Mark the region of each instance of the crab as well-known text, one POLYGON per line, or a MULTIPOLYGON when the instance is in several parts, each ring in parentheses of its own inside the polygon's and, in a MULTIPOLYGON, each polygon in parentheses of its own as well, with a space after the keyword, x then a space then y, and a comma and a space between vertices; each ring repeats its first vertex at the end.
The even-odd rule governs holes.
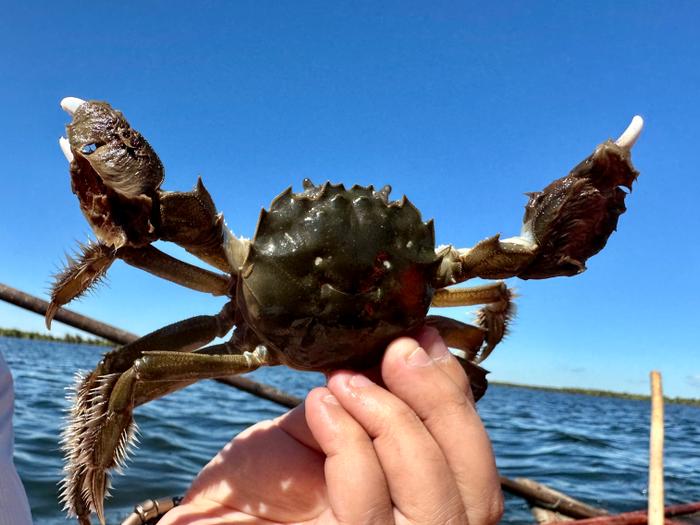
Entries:
POLYGON ((438 330, 465 367, 476 399, 486 390, 486 372, 479 365, 502 339, 513 313, 512 292, 500 279, 515 277, 533 279, 576 275, 585 270, 585 261, 604 247, 625 208, 625 198, 637 176, 629 154, 642 129, 642 119, 636 116, 617 141, 607 140, 568 174, 529 196, 520 235, 502 240, 498 234, 465 249, 435 245, 433 221, 425 222, 409 199, 390 200, 390 186, 379 188, 303 182, 303 191, 284 190, 261 212, 253 239, 236 237, 227 226, 200 178, 191 192, 163 191, 164 168, 150 144, 108 103, 68 97, 60 103, 73 119, 59 143, 69 162, 72 188, 98 241, 83 244, 53 282, 47 327, 58 309, 97 284, 116 259, 186 287, 229 299, 218 313, 193 317, 167 326, 107 353, 92 372, 78 377, 63 443, 66 461, 62 498, 69 513, 88 525, 93 511, 104 525, 104 500, 109 487, 109 470, 123 466, 135 429, 133 408, 200 380, 250 372, 262 366, 285 365, 295 369, 327 372, 342 368, 363 369, 378 363, 388 342, 428 324, 438 330), (481 305, 474 325, 427 313, 431 306, 458 306, 481 305), (174 242, 214 269, 207 269, 176 259, 151 245, 156 240, 174 242), (470 288, 449 287, 475 277, 498 281, 470 288), (213 340, 234 330, 226 343, 211 344, 213 340))

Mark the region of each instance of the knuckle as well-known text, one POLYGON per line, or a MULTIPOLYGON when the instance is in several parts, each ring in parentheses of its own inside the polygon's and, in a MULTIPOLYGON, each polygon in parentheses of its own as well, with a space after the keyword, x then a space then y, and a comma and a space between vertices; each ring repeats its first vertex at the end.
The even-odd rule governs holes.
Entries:
POLYGON ((381 437, 389 440, 396 439, 400 439, 406 433, 418 428, 422 423, 421 419, 416 414, 416 413, 407 406, 402 404, 396 404, 390 407, 387 407, 383 415, 375 420, 375 426, 373 434, 377 437, 381 437))
POLYGON ((503 495, 499 490, 498 496, 492 499, 487 515, 487 524, 494 524, 499 523, 504 513, 504 500, 503 495))
POLYGON ((473 410, 473 408, 465 394, 460 392, 459 395, 449 395, 440 399, 440 404, 433 410, 429 412, 428 419, 442 421, 452 421, 456 418, 464 417, 464 416, 469 410, 473 410))

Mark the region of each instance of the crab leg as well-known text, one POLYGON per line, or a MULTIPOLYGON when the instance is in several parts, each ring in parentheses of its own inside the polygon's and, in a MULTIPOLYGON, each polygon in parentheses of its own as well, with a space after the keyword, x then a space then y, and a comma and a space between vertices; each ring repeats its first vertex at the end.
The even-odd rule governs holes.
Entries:
POLYGON ((123 248, 117 251, 117 256, 128 264, 157 276, 193 290, 209 293, 215 296, 223 296, 228 294, 230 279, 226 274, 219 274, 182 261, 163 252, 150 245, 142 248, 123 248))
POLYGON ((503 300, 509 300, 511 295, 505 283, 501 282, 496 282, 483 285, 466 288, 447 288, 436 290, 430 306, 437 307, 469 306, 474 305, 499 302, 503 300))
MULTIPOLYGON (((114 380, 107 378, 104 385, 105 393, 108 400, 105 412, 100 417, 99 426, 93 436, 88 463, 85 468, 81 485, 89 490, 89 499, 101 523, 105 524, 103 500, 108 487, 107 470, 121 465, 125 458, 129 438, 134 432, 132 412, 135 406, 134 399, 138 398, 141 403, 150 401, 145 394, 149 389, 149 382, 166 383, 169 391, 186 386, 196 381, 249 372, 269 363, 267 351, 261 345, 252 352, 232 354, 238 350, 230 342, 210 347, 208 351, 224 353, 224 355, 183 354, 178 352, 149 352, 135 362, 133 367, 114 380)), ((157 387, 150 392, 159 394, 162 390, 157 387)))
MULTIPOLYGON (((480 304, 485 304, 476 314, 476 320, 479 328, 485 330, 485 348, 477 355, 481 345, 474 346, 474 355, 468 354, 470 359, 474 359, 478 363, 486 359, 505 335, 508 323, 514 315, 515 307, 512 301, 513 293, 503 282, 498 282, 470 288, 446 289, 437 290, 433 298, 432 305, 437 307, 466 306, 480 304)), ((452 326, 447 325, 445 329, 448 338, 450 332, 455 331, 460 335, 464 329, 455 330, 452 326)))
MULTIPOLYGON (((211 316, 198 316, 169 325, 140 338, 135 341, 105 355, 94 371, 85 377, 79 377, 75 390, 73 407, 69 416, 69 422, 63 433, 63 449, 66 457, 65 476, 63 482, 62 498, 68 511, 77 516, 82 523, 89 523, 90 507, 98 508, 102 503, 102 498, 96 498, 93 483, 88 481, 88 474, 93 467, 96 442, 104 436, 103 425, 112 422, 118 415, 107 417, 106 410, 112 387, 125 371, 130 370, 135 361, 150 351, 165 350, 175 350, 179 352, 189 352, 202 347, 218 336, 224 336, 232 328, 234 321, 234 306, 228 302, 218 314, 211 316)), ((190 381, 172 385, 162 384, 148 392, 136 395, 135 400, 145 402, 187 385, 190 381)), ((128 426, 112 436, 114 445, 123 458, 132 432, 128 426)), ((103 495, 107 487, 102 487, 101 492, 103 495)), ((113 452, 109 459, 115 460, 113 452)))
POLYGON ((521 235, 501 240, 499 235, 484 240, 469 249, 442 248, 439 252, 443 257, 436 281, 436 288, 442 288, 473 277, 499 279, 517 276, 524 279, 537 279, 578 274, 585 270, 585 261, 601 250, 616 227, 619 216, 625 211, 625 187, 630 190, 638 174, 631 163, 631 149, 641 132, 643 122, 641 117, 635 117, 629 127, 616 142, 608 141, 597 147, 593 154, 578 165, 567 176, 553 182, 540 192, 532 193, 526 208, 521 235))
POLYGON ((426 316, 425 324, 438 330, 438 331, 448 347, 457 349, 463 352, 468 360, 474 360, 477 356, 486 338, 487 333, 485 329, 449 318, 435 315, 426 316))
POLYGON ((185 287, 217 296, 227 295, 229 287, 230 279, 227 275, 213 272, 182 261, 167 254, 150 245, 140 248, 125 247, 115 250, 101 243, 89 243, 80 246, 81 253, 75 258, 69 257, 65 268, 56 274, 51 291, 51 302, 46 314, 46 322, 48 329, 57 310, 62 306, 81 295, 99 283, 114 260, 119 258, 133 266, 185 287))

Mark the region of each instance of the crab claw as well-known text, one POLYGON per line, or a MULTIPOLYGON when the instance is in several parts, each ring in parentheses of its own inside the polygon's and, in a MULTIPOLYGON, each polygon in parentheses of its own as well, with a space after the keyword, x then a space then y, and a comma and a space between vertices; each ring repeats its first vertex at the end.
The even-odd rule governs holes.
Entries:
POLYGON ((541 191, 529 194, 520 236, 503 239, 498 235, 487 238, 470 248, 456 249, 450 246, 438 249, 443 261, 435 279, 436 289, 475 277, 494 279, 517 277, 525 279, 541 279, 559 276, 572 276, 584 271, 587 259, 602 250, 611 234, 616 229, 619 216, 626 211, 625 198, 633 183, 639 175, 631 163, 631 149, 641 133, 644 120, 636 115, 629 126, 615 142, 609 140, 598 146, 592 155, 575 167, 568 175, 553 182, 541 191))
POLYGON ((108 189, 132 198, 154 191, 159 188, 164 176, 162 163, 150 145, 140 133, 132 128, 121 113, 115 110, 107 103, 95 101, 84 101, 70 96, 62 100, 61 105, 72 117, 72 121, 67 127, 68 138, 71 149, 75 155, 86 160, 102 182, 108 189))
POLYGON ((629 126, 615 142, 609 140, 596 148, 593 154, 578 165, 565 177, 555 181, 540 192, 532 193, 526 207, 521 238, 530 239, 537 247, 535 258, 518 276, 522 278, 546 278, 559 275, 574 275, 585 270, 585 261, 603 249, 609 237, 616 229, 619 216, 626 211, 625 200, 627 193, 623 188, 631 191, 633 183, 639 175, 631 164, 631 149, 641 133, 643 119, 636 115, 629 126))
POLYGON ((153 217, 158 215, 158 190, 163 178, 163 167, 158 157, 144 138, 128 124, 122 114, 103 102, 87 101, 74 97, 65 97, 60 105, 73 119, 67 127, 67 137, 59 138, 59 145, 70 165, 72 189, 78 198, 81 209, 99 242, 79 246, 77 257, 69 257, 65 268, 56 275, 51 292, 51 302, 45 318, 48 327, 58 308, 82 294, 98 283, 116 257, 117 250, 122 247, 142 247, 157 239, 153 217))
POLYGON ((246 245, 228 233, 224 244, 225 230, 223 216, 217 212, 213 200, 200 180, 191 192, 167 192, 160 189, 164 176, 163 164, 145 138, 129 124, 122 114, 105 102, 89 101, 74 97, 65 97, 60 105, 71 117, 72 122, 66 126, 67 136, 59 138, 59 145, 70 165, 71 187, 79 202, 82 211, 97 238, 97 242, 80 246, 77 257, 68 257, 68 265, 55 276, 51 292, 51 302, 46 318, 47 327, 59 308, 97 284, 115 259, 122 258, 128 263, 184 285, 221 294, 221 278, 213 287, 208 274, 187 268, 165 256, 153 258, 155 248, 148 246, 156 240, 172 241, 204 261, 225 272, 232 271, 224 246, 239 246, 238 252, 245 254, 246 245), (200 277, 192 281, 192 271, 200 277))
MULTIPOLYGON (((75 112, 85 101, 85 100, 75 97, 66 97, 61 100, 60 104, 61 108, 65 111, 72 117, 75 112)), ((73 162, 74 156, 70 148, 70 144, 67 138, 63 137, 60 137, 59 144, 62 151, 69 163, 73 162)))

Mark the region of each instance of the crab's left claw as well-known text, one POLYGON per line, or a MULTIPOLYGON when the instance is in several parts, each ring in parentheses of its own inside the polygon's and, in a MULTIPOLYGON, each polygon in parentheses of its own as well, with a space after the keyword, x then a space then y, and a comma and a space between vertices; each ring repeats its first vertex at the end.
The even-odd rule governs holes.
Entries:
POLYGON ((566 176, 553 182, 541 191, 529 194, 520 236, 502 239, 497 235, 480 242, 472 248, 459 250, 449 247, 442 252, 443 262, 437 281, 438 286, 445 286, 474 277, 495 278, 519 277, 525 279, 539 279, 560 276, 571 276, 585 271, 586 260, 604 248, 609 237, 616 229, 619 216, 625 212, 625 198, 633 183, 639 175, 631 163, 631 149, 641 132, 643 122, 641 117, 635 116, 626 131, 615 141, 609 140, 597 147, 592 155, 579 164, 566 176))
POLYGON ((79 296, 98 282, 117 257, 131 265, 195 290, 221 295, 227 294, 229 276, 214 273, 171 257, 150 245, 157 240, 174 242, 207 263, 227 273, 234 273, 225 246, 234 251, 234 260, 244 259, 248 246, 247 241, 236 238, 226 227, 222 215, 218 213, 211 197, 201 181, 189 192, 165 191, 160 189, 164 176, 164 168, 158 156, 143 136, 128 123, 123 114, 104 102, 88 101, 69 96, 61 101, 61 107, 71 116, 72 122, 66 126, 67 138, 61 137, 58 143, 70 165, 71 185, 83 212, 97 238, 97 242, 81 246, 77 258, 68 257, 68 266, 57 274, 51 292, 51 302, 46 319, 48 326, 58 308, 79 296))
POLYGON ((155 240, 154 207, 158 207, 157 192, 163 180, 163 167, 158 157, 146 140, 130 126, 122 114, 103 102, 87 101, 74 97, 66 97, 61 102, 61 107, 73 118, 67 129, 68 138, 60 137, 59 144, 70 165, 72 190, 78 198, 81 209, 98 239, 97 243, 82 244, 76 257, 68 257, 68 265, 55 276, 51 292, 51 302, 45 318, 48 326, 59 307, 84 293, 100 281, 122 247, 143 247, 155 240))

